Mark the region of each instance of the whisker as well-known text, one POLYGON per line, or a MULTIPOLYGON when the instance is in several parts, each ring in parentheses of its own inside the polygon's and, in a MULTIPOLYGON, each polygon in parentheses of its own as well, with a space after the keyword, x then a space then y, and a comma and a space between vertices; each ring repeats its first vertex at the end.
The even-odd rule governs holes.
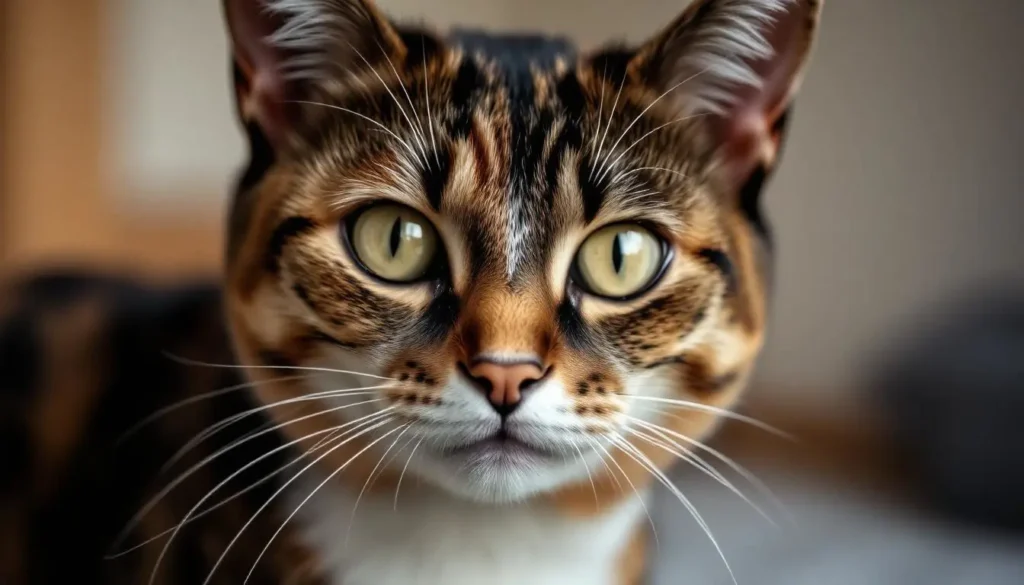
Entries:
POLYGON ((358 506, 371 480, 374 476, 388 454, 395 446, 401 438, 411 427, 411 423, 406 423, 403 431, 399 434, 388 448, 382 455, 368 476, 361 489, 353 506, 348 528, 343 548, 347 548, 350 539, 352 526, 355 521, 358 506))
POLYGON ((622 132, 619 137, 609 150, 602 163, 602 170, 608 158, 629 131, 647 112, 665 97, 680 87, 707 71, 707 67, 705 69, 690 76, 674 85, 667 90, 645 107, 622 132))
MULTIPOLYGON (((604 88, 602 84, 601 89, 601 93, 599 107, 597 127, 590 144, 589 149, 592 155, 594 152, 594 146, 596 145, 597 139, 601 132, 601 124, 603 121, 603 106, 605 94, 604 88)), ((603 71, 602 80, 607 77, 607 64, 605 64, 603 71)), ((593 176, 591 172, 591 177, 593 176)))
POLYGON ((594 480, 588 464, 587 463, 578 445, 575 441, 570 441, 575 450, 577 457, 583 465, 586 471, 593 493, 596 506, 600 507, 600 503, 594 480))
MULTIPOLYGON (((262 477, 243 489, 222 500, 208 508, 194 514, 187 520, 182 520, 183 524, 193 522, 207 515, 265 483, 289 468, 297 464, 314 453, 325 443, 322 439, 313 446, 295 458, 262 477)), ((116 553, 110 553, 105 558, 110 559, 119 558, 143 547, 175 531, 177 524, 156 534, 142 541, 131 547, 116 553)), ((320 433, 312 433, 302 437, 299 441, 306 440, 320 433)))
POLYGON ((796 440, 791 434, 774 427, 769 424, 754 418, 724 409, 700 403, 676 399, 649 396, 629 395, 628 399, 666 404, 682 409, 707 412, 726 418, 745 423, 782 438, 790 440, 796 440))
POLYGON ((421 51, 423 63, 423 71, 425 87, 424 95, 427 111, 427 116, 430 133, 432 148, 436 164, 440 167, 438 151, 435 139, 434 125, 430 105, 430 100, 429 77, 426 62, 425 37, 421 36, 421 51))
POLYGON ((677 444, 669 440, 661 441, 647 434, 631 429, 627 429, 630 433, 644 441, 661 449, 673 455, 696 468, 710 477, 740 498, 773 526, 778 527, 775 521, 747 496, 712 466, 695 454, 688 454, 677 444))
POLYGON ((290 100, 289 103, 295 103, 319 106, 337 110, 354 115, 377 126, 402 144, 412 156, 414 160, 419 161, 419 156, 409 143, 400 137, 381 123, 367 116, 353 110, 336 105, 304 100, 290 100))
POLYGON ((663 472, 656 467, 650 459, 627 441, 619 437, 611 437, 613 443, 640 465, 645 468, 667 488, 688 511, 705 533, 716 550, 727 570, 734 585, 738 585, 736 578, 721 548, 703 517, 689 499, 685 497, 675 484, 671 482, 663 472))
MULTIPOLYGON (((172 360, 184 365, 231 369, 258 370, 282 370, 305 371, 321 372, 354 375, 389 381, 398 381, 393 378, 362 372, 321 367, 298 366, 266 365, 222 364, 205 362, 177 356, 168 352, 162 352, 165 356, 172 360)), ((301 102, 333 108, 338 108, 327 104, 322 104, 314 102, 301 102)))
MULTIPOLYGON (((264 411, 290 404, 313 401, 328 398, 351 396, 371 395, 375 394, 374 390, 390 388, 390 384, 313 393, 261 405, 226 418, 208 427, 191 439, 184 445, 162 466, 160 473, 164 473, 169 469, 190 451, 205 440, 245 418, 264 411)), ((298 419, 292 422, 297 422, 304 419, 298 419)))
MULTIPOLYGON (((628 71, 624 71, 617 93, 610 112, 609 117, 596 154, 595 159, 600 159, 602 154, 604 143, 611 125, 611 121, 613 117, 623 88, 625 84, 626 75, 628 71)), ((589 179, 593 181, 593 176, 595 168, 592 164, 590 171, 589 179)))
MULTIPOLYGON (((282 523, 270 538, 257 557, 247 575, 243 581, 243 585, 247 584, 259 562, 268 550, 272 543, 290 521, 311 498, 325 485, 335 477, 353 461, 375 445, 395 432, 408 427, 409 422, 385 433, 368 444, 331 473, 307 495, 282 523)), ((307 466, 307 469, 334 450, 360 435, 350 437, 307 466)), ((300 475, 305 469, 298 473, 276 493, 269 498, 263 507, 269 504, 271 500, 300 475)), ((243 527, 222 554, 221 559, 227 551, 245 528, 243 527)), ((216 568, 216 563, 204 583, 206 585, 216 568)), ((260 510, 257 510, 246 526, 253 520, 260 510)), ((369 428, 365 432, 373 431, 377 426, 369 428)), ((379 424, 387 424, 392 418, 379 424)))
MULTIPOLYGON (((378 47, 385 58, 399 83, 406 98, 409 108, 416 120, 416 125, 413 132, 417 132, 421 143, 421 148, 424 152, 424 164, 427 165, 427 157, 425 151, 426 146, 425 141, 425 135, 420 117, 414 106, 409 93, 403 81, 390 57, 378 42, 378 47)), ((425 54, 422 56, 425 58, 425 54)))
MULTIPOLYGON (((332 411, 381 401, 384 399, 375 399, 316 412, 309 415, 281 423, 245 438, 240 439, 218 450, 200 461, 178 476, 155 495, 131 518, 126 526, 114 541, 113 547, 117 548, 137 525, 140 520, 144 517, 168 494, 175 488, 186 480, 199 469, 224 454, 259 436, 276 431, 283 427, 306 419, 325 414, 332 411)), ((387 409, 378 412, 387 412, 387 409)))
POLYGON ((684 179, 688 177, 684 173, 671 169, 655 166, 644 166, 621 172, 612 179, 612 183, 617 183, 627 177, 642 171, 661 171, 674 174, 684 179))
MULTIPOLYGON (((583 436, 590 440, 594 446, 601 450, 605 454, 602 459, 609 470, 609 474, 614 478, 616 477, 608 465, 607 460, 612 462, 634 492, 643 510, 649 521, 654 539, 656 543, 656 548, 660 551, 660 542, 655 524, 646 505, 644 498, 639 492, 624 470, 607 449, 597 440, 585 435, 583 436)), ((621 486, 616 478, 616 482, 621 492, 621 486)))
MULTIPOLYGON (((388 422, 392 419, 386 417, 384 421, 376 423, 368 429, 364 429, 332 448, 302 469, 282 486, 255 512, 227 546, 213 566, 204 583, 206 585, 216 569, 244 530, 249 526, 256 516, 269 504, 271 500, 300 475, 310 467, 353 438, 388 422)), ((237 471, 212 489, 193 507, 178 526, 179 531, 187 519, 211 496, 235 476, 243 471, 245 467, 237 471)), ((168 539, 156 561, 149 585, 153 585, 157 570, 171 543, 174 539, 178 531, 177 529, 168 539)), ((384 414, 386 410, 362 417, 364 419, 384 414)), ((323 432, 332 431, 337 429, 324 429, 323 432)), ((367 423, 363 419, 362 424, 367 423)))
POLYGON ((261 380, 242 383, 193 396, 164 407, 150 414, 124 432, 115 444, 120 445, 142 428, 154 421, 176 410, 203 400, 215 398, 232 392, 264 384, 297 380, 306 378, 311 375, 304 375, 288 376, 267 380, 261 380))
POLYGON ((404 476, 418 448, 422 443, 424 439, 420 438, 412 450, 400 474, 396 487, 393 508, 397 512, 397 503, 400 490, 404 476))
POLYGON ((667 428, 626 415, 629 418, 658 429, 661 433, 667 434, 708 453, 720 460, 736 473, 752 485, 765 497, 769 500, 774 508, 783 512, 792 522, 792 517, 787 508, 768 485, 751 471, 716 449, 698 440, 667 428))
POLYGON ((644 140, 653 134, 671 125, 697 117, 705 114, 695 114, 697 115, 684 116, 660 125, 646 133, 636 140, 620 153, 599 175, 597 179, 598 184, 608 174, 623 157, 644 140))
MULTIPOLYGON (((420 139, 421 137, 416 133, 415 128, 411 119, 400 102, 380 75, 376 70, 355 46, 350 43, 347 44, 366 65, 369 71, 378 79, 385 90, 392 99, 413 132, 414 137, 420 139)), ((419 159, 422 165, 426 163, 426 154, 424 146, 422 142, 419 143, 423 159, 419 159)), ((390 64, 390 58, 385 55, 390 64)))

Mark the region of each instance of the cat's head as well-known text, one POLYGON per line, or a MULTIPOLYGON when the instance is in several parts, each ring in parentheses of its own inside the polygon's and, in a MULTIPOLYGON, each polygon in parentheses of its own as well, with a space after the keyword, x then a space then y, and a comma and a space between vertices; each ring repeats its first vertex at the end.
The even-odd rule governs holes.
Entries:
POLYGON ((662 467, 710 429, 741 392, 761 345, 764 331, 769 248, 757 198, 778 157, 788 111, 805 64, 821 5, 819 0, 699 0, 651 40, 638 46, 573 56, 560 43, 526 38, 452 40, 396 26, 366 0, 225 0, 233 46, 238 109, 251 141, 252 159, 232 203, 227 264, 228 301, 235 342, 259 395, 290 437, 331 470, 362 484, 372 474, 385 486, 403 469, 461 496, 485 500, 519 500, 542 492, 572 499, 574 491, 620 485, 616 467, 638 486, 646 484, 646 466, 662 467))

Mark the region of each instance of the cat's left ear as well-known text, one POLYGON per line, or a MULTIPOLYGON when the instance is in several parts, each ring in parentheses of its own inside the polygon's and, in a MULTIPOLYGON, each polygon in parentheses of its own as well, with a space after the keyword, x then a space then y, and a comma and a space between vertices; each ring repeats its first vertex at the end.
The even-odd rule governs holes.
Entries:
POLYGON ((314 100, 326 83, 346 83, 355 73, 381 65, 385 62, 401 63, 408 51, 396 30, 370 0, 222 0, 232 48, 239 115, 245 123, 255 122, 275 147, 286 145, 301 132, 299 121, 303 101, 314 100))
POLYGON ((695 0, 685 12, 654 38, 639 49, 628 65, 630 76, 667 94, 664 99, 682 115, 706 116, 728 180, 738 187, 760 166, 770 170, 780 149, 785 115, 799 86, 816 31, 823 0, 695 0))

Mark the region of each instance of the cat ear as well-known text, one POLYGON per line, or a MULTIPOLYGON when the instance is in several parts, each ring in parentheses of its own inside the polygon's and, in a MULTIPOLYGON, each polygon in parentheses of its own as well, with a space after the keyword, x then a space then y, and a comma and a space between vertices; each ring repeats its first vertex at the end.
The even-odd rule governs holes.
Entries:
POLYGON ((300 107, 296 102, 310 99, 325 82, 342 80, 358 71, 373 67, 389 59, 396 64, 404 58, 406 50, 397 32, 369 0, 223 0, 233 53, 238 111, 244 123, 256 122, 273 146, 288 141, 300 107))
POLYGON ((816 29, 823 0, 696 0, 683 14, 637 52, 629 64, 631 74, 662 92, 668 92, 664 99, 676 106, 682 116, 698 115, 707 117, 726 177, 738 187, 759 167, 771 169, 780 148, 785 117, 802 77, 816 29))

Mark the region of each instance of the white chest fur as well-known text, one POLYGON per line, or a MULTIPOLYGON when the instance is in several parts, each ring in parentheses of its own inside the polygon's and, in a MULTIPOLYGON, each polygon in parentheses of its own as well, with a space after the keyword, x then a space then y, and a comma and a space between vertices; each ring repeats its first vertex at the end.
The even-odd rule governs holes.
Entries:
MULTIPOLYGON (((526 506, 485 506, 463 502, 438 492, 401 494, 396 511, 392 497, 364 495, 353 518, 353 509, 358 495, 332 482, 306 503, 294 519, 307 543, 320 557, 332 585, 614 585, 620 557, 640 520, 645 518, 639 499, 633 498, 594 518, 569 518, 549 509, 526 506)), ((293 508, 320 482, 309 481, 292 490, 289 505, 293 508)))

